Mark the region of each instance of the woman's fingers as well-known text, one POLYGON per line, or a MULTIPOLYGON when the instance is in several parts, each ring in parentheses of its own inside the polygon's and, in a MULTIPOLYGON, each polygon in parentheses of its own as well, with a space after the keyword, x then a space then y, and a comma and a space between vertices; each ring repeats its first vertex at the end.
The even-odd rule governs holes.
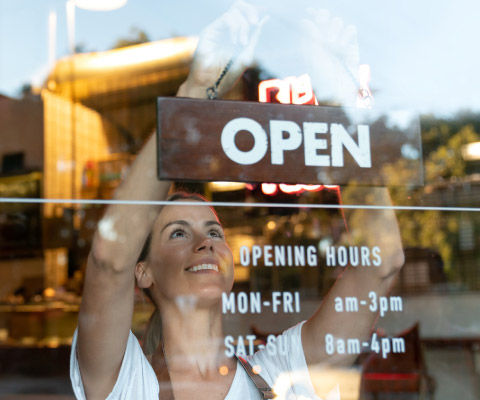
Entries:
POLYGON ((269 20, 269 16, 265 16, 254 25, 251 25, 250 28, 249 38, 248 39, 247 44, 239 55, 239 59, 240 65, 244 66, 248 66, 252 61, 254 56, 255 50, 257 44, 263 27, 265 23, 269 20))
POLYGON ((258 40, 261 28, 267 18, 261 18, 259 8, 244 1, 237 1, 231 8, 203 30, 195 54, 189 80, 198 85, 213 86, 229 63, 230 67, 227 72, 229 79, 222 80, 223 88, 227 90, 227 82, 230 86, 236 80, 253 56, 255 46, 258 40))
POLYGON ((302 19, 302 26, 304 38, 303 43, 303 51, 310 65, 312 81, 317 90, 318 100, 331 101, 344 105, 352 105, 356 99, 358 84, 357 73, 358 75, 359 56, 356 30, 354 26, 346 25, 341 18, 331 16, 327 10, 312 9, 308 9, 308 18, 302 19))
POLYGON ((262 17, 259 8, 244 1, 237 1, 230 9, 203 30, 197 48, 188 80, 191 84, 196 86, 211 87, 218 84, 218 92, 228 91, 252 60, 256 44, 260 35, 261 28, 268 18, 262 17))

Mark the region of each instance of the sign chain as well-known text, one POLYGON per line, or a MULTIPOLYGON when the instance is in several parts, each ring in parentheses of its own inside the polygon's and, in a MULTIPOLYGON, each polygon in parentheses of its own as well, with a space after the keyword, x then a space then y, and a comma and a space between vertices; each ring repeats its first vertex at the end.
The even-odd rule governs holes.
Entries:
POLYGON ((231 67, 235 59, 231 58, 222 71, 219 76, 217 80, 213 86, 207 88, 206 91, 208 99, 213 100, 218 98, 218 88, 221 82, 231 67))

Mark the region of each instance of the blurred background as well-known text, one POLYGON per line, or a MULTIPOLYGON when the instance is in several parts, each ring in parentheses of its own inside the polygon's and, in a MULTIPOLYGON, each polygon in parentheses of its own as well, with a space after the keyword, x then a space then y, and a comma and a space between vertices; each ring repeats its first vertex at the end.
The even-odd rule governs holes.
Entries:
MULTIPOLYGON (((187 75, 201 30, 230 7, 233 1, 207 0, 198 2, 149 0, 67 0, 0 0, 0 399, 73 399, 68 376, 69 347, 76 322, 86 261, 93 233, 105 207, 94 200, 109 200, 156 123, 155 101, 158 96, 173 96, 187 75)), ((359 80, 374 102, 367 105, 386 112, 403 110, 420 115, 425 183, 422 187, 392 186, 390 190, 395 205, 408 207, 397 213, 407 260, 392 295, 402 297, 403 311, 387 314, 378 321, 379 334, 405 337, 408 352, 383 359, 371 354, 361 354, 354 369, 318 375, 318 381, 341 382, 341 399, 451 399, 453 395, 467 400, 480 398, 480 93, 480 54, 476 49, 478 4, 473 1, 420 3, 409 0, 394 5, 375 0, 359 1, 299 1, 292 6, 270 1, 255 2, 269 18, 260 36, 252 64, 226 98, 239 100, 315 104, 334 104, 317 76, 322 60, 304 29, 314 7, 324 9, 356 29, 360 62, 369 73, 359 80)), ((295 268, 242 267, 238 264, 240 246, 269 245, 315 246, 320 253, 326 246, 341 243, 347 229, 340 209, 308 208, 309 204, 341 204, 342 192, 338 187, 210 182, 180 183, 176 187, 198 191, 213 201, 246 202, 244 207, 218 209, 237 263, 234 292, 257 291, 266 296, 273 291, 299 291, 302 300, 301 315, 225 315, 227 333, 236 336, 254 332, 259 340, 309 316, 339 273, 320 262, 315 267, 295 268), (300 208, 248 207, 253 202, 289 203, 300 208)), ((139 291, 132 329, 141 337, 152 307, 139 291)), ((402 165, 392 165, 387 173, 401 180, 402 165)))

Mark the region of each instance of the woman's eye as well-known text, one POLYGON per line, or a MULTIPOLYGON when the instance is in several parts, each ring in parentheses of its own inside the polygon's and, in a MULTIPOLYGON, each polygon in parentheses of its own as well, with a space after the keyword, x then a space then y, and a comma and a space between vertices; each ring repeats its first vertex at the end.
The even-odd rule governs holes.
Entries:
POLYGON ((186 235, 184 231, 180 229, 176 229, 178 230, 174 230, 170 235, 171 238, 180 238, 185 236, 186 235))
POLYGON ((215 238, 223 238, 223 233, 217 230, 211 230, 209 233, 210 237, 215 238))

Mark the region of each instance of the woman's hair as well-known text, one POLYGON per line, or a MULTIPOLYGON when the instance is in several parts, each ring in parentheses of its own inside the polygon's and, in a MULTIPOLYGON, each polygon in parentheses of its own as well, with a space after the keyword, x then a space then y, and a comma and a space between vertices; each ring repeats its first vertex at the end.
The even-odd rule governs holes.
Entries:
MULTIPOLYGON (((161 340, 162 334, 162 322, 158 306, 155 302, 149 288, 143 289, 143 291, 156 307, 148 322, 144 337, 143 350, 146 355, 153 354, 157 348, 161 340)), ((174 193, 167 198, 167 201, 173 201, 189 200, 203 202, 207 201, 204 197, 199 194, 179 191, 174 193)), ((153 234, 152 230, 148 235, 145 241, 140 254, 137 260, 137 263, 144 261, 147 261, 149 255, 153 234)))

